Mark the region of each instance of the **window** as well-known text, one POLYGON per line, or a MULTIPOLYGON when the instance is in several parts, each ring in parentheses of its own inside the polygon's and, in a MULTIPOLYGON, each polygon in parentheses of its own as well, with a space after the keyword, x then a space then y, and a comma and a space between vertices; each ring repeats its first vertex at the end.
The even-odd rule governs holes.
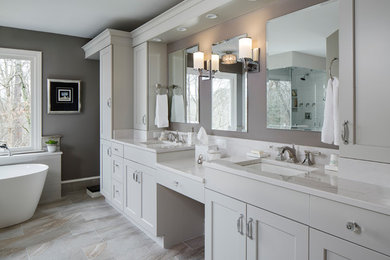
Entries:
POLYGON ((187 123, 199 123, 199 76, 197 71, 191 68, 187 68, 186 81, 186 113, 187 123))
MULTIPOLYGON (((291 129, 291 108, 292 96, 291 81, 277 80, 271 80, 271 79, 267 81, 267 127, 272 128, 278 128, 291 129)), ((294 107, 298 106, 294 104, 294 107)))
POLYGON ((41 95, 42 83, 41 75, 42 65, 42 59, 41 52, 0 48, 0 140, 7 143, 8 147, 14 151, 28 151, 41 149, 41 95))
POLYGON ((237 124, 237 88, 236 84, 237 80, 237 75, 232 73, 218 72, 212 80, 212 129, 221 130, 230 130, 235 131, 237 124))

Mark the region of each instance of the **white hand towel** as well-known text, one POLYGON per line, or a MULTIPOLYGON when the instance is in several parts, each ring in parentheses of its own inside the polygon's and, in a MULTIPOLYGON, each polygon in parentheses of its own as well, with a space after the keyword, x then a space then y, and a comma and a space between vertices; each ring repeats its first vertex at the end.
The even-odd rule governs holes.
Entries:
POLYGON ((332 83, 333 89, 333 111, 334 131, 334 143, 335 145, 339 145, 340 141, 340 137, 341 133, 339 117, 339 81, 335 76, 332 83))
POLYGON ((321 141, 324 143, 332 144, 334 140, 334 124, 333 103, 333 98, 334 100, 333 92, 332 79, 329 79, 326 91, 326 97, 324 113, 324 119, 321 136, 321 141))
POLYGON ((168 99, 167 95, 156 95, 156 106, 155 121, 155 125, 159 128, 169 127, 168 114, 168 99))
POLYGON ((171 122, 180 122, 185 123, 184 106, 183 96, 181 95, 173 95, 172 99, 171 112, 171 122))

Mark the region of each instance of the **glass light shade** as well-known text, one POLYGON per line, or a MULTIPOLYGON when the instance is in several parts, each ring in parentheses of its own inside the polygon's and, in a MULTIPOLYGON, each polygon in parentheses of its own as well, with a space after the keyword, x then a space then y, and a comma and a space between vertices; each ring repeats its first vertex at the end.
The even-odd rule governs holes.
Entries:
POLYGON ((219 55, 215 54, 211 54, 213 55, 211 56, 212 58, 211 63, 212 67, 211 65, 212 70, 217 71, 219 70, 219 55))
POLYGON ((203 69, 204 67, 204 53, 199 51, 194 53, 193 54, 193 65, 194 69, 203 69))
POLYGON ((237 59, 236 55, 229 53, 222 56, 222 64, 228 65, 235 64, 237 63, 237 59))
POLYGON ((242 38, 240 39, 239 40, 239 58, 248 58, 252 59, 252 39, 250 38, 242 38))

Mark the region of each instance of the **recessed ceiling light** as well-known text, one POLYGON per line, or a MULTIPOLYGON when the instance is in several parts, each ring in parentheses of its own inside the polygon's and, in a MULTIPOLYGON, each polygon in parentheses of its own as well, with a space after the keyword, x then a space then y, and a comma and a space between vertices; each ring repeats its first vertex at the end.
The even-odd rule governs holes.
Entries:
POLYGON ((155 38, 154 38, 150 41, 157 42, 162 42, 162 39, 157 37, 155 38))
POLYGON ((188 30, 187 29, 186 27, 180 27, 176 29, 176 30, 180 32, 184 32, 188 30))
POLYGON ((218 18, 218 15, 211 13, 207 14, 205 17, 208 19, 214 19, 218 18))

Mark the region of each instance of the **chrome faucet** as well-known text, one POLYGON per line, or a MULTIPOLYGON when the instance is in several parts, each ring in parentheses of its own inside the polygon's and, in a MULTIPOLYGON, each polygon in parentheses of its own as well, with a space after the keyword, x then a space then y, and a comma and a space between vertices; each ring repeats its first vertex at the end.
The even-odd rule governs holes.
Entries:
POLYGON ((292 147, 286 146, 281 147, 281 155, 283 155, 287 150, 289 157, 288 162, 297 163, 298 161, 296 154, 296 150, 294 144, 292 147))
POLYGON ((179 134, 178 131, 176 133, 170 132, 167 134, 167 137, 169 141, 178 143, 181 142, 179 143, 184 143, 184 141, 179 134))
POLYGON ((0 148, 3 149, 7 150, 8 151, 8 155, 11 156, 12 156, 12 152, 11 151, 8 147, 6 143, 2 143, 1 145, 0 143, 0 148))

